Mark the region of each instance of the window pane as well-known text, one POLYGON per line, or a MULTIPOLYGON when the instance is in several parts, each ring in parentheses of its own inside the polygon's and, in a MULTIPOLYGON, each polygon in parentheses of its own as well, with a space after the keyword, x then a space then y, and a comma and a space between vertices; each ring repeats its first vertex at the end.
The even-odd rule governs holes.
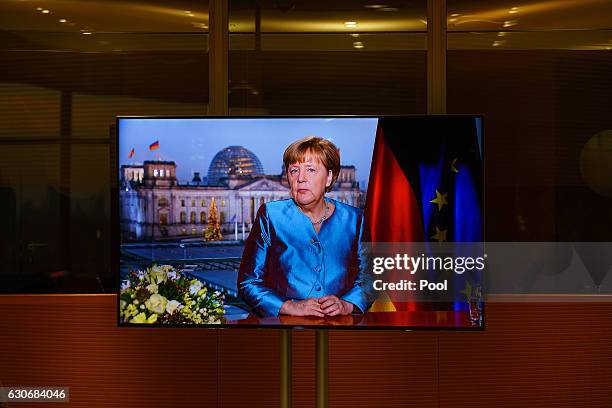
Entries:
POLYGON ((27 1, 5 1, 0 4, 0 26, 5 30, 18 30, 79 32, 85 28, 93 32, 208 32, 208 0, 182 0, 178 2, 165 2, 146 0, 132 2, 110 1, 87 2, 71 1, 41 1, 39 11, 37 5, 27 1))
MULTIPOLYGON (((45 138, 59 138, 60 108, 60 93, 56 90, 38 86, 14 82, 0 82, 0 139, 45 138)), ((7 79, 3 75, 1 79, 7 79)))
POLYGON ((75 94, 73 98, 73 138, 109 138, 110 127, 115 124, 115 120, 118 115, 134 116, 157 115, 201 115, 206 114, 206 105, 202 103, 186 103, 155 99, 136 98, 127 96, 75 94))
POLYGON ((453 33, 447 36, 447 41, 449 50, 509 50, 577 50, 608 51, 612 49, 612 30, 585 30, 583 31, 552 31, 530 32, 505 31, 499 32, 485 32, 453 33))
POLYGON ((110 206, 113 205, 110 200, 111 178, 111 164, 109 154, 109 146, 100 146, 79 145, 72 146, 71 155, 70 226, 70 275, 66 280, 62 289, 66 291, 77 291, 85 287, 91 292, 105 291, 110 292, 114 291, 115 282, 110 263, 111 227, 110 206))
POLYGON ((381 114, 426 113, 426 51, 409 51, 324 52, 310 51, 284 51, 230 52, 230 108, 233 113, 274 114, 381 114))
POLYGON ((447 0, 448 31, 496 31, 568 29, 612 29, 612 3, 608 0, 587 0, 542 1, 538 2, 520 0, 447 0))
POLYGON ((189 115, 206 113, 208 102, 208 1, 185 0, 170 6, 155 2, 48 2, 49 13, 43 13, 29 2, 1 2, 0 7, 0 158, 0 195, 9 206, 0 223, 5 231, 0 257, 8 260, 1 265, 2 291, 47 292, 89 292, 112 291, 114 284, 110 262, 110 186, 114 179, 110 169, 114 159, 111 129, 117 115, 189 115))
POLYGON ((497 33, 449 33, 448 70, 448 113, 484 113, 486 148, 485 158, 486 230, 488 240, 612 241, 612 171, 609 165, 610 128, 609 96, 612 92, 612 52, 603 49, 569 46, 563 50, 564 44, 587 44, 586 39, 599 36, 596 32, 562 33, 511 33, 509 43, 494 47, 482 41, 482 36, 497 33), (520 47, 512 47, 515 40, 520 47))
POLYGON ((230 46, 229 96, 230 112, 234 114, 393 114, 426 112, 426 1, 400 2, 392 6, 378 7, 370 2, 288 2, 285 8, 280 2, 262 2, 258 10, 250 2, 230 2, 230 46))
POLYGON ((41 287, 50 292, 57 287, 57 279, 54 274, 63 269, 61 253, 61 211, 65 204, 60 191, 60 148, 56 145, 33 144, 23 145, 2 145, 0 152, 0 195, 3 211, 0 217, 0 229, 2 233, 0 239, 0 292, 25 291, 41 291, 41 287))
POLYGON ((231 0, 230 5, 230 32, 236 33, 243 32, 255 33, 259 24, 261 32, 268 33, 326 33, 379 32, 413 32, 426 31, 427 7, 427 0, 407 1, 395 1, 391 4, 360 0, 342 0, 326 1, 318 0, 310 1, 306 0, 292 1, 272 1, 266 0, 257 2, 259 6, 248 0, 231 0))

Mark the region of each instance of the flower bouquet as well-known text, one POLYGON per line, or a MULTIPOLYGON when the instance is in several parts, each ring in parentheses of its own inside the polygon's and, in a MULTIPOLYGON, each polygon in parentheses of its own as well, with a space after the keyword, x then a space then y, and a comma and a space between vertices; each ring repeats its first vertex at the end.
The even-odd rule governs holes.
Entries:
POLYGON ((224 297, 219 291, 211 292, 197 279, 190 279, 170 265, 154 266, 142 271, 133 271, 121 285, 120 298, 120 319, 122 323, 169 324, 219 324, 224 322, 224 297))

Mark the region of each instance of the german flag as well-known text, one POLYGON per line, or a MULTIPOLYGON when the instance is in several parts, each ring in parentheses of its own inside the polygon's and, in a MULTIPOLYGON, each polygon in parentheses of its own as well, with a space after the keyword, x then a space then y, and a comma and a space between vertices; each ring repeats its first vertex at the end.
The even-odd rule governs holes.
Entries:
POLYGON ((159 141, 155 141, 154 143, 150 144, 149 149, 151 151, 155 150, 159 148, 159 141))

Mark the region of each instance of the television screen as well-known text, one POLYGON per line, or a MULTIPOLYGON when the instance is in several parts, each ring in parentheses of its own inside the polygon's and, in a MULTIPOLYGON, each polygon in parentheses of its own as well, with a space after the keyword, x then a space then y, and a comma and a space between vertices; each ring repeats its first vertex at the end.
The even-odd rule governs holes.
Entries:
POLYGON ((179 326, 443 329, 479 330, 483 328, 483 277, 486 257, 483 246, 483 167, 482 118, 478 116, 398 116, 390 117, 118 117, 117 122, 118 143, 119 325, 145 324, 179 326))

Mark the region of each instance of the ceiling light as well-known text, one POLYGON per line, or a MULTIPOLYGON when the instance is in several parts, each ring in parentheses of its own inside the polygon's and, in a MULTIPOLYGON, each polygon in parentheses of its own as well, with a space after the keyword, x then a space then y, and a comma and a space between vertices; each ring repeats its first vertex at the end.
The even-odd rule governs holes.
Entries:
POLYGON ((512 7, 509 11, 510 14, 514 14, 519 12, 519 8, 517 7, 512 7))
POLYGON ((345 27, 350 28, 356 28, 357 26, 357 22, 353 21, 348 21, 344 22, 345 27))
POLYGON ((458 13, 454 13, 449 16, 451 17, 458 17, 461 15, 458 13))
POLYGON ((379 9, 387 7, 387 5, 379 4, 373 4, 369 5, 364 5, 364 8, 375 9, 379 9))
POLYGON ((36 9, 37 11, 41 11, 44 9, 41 7, 37 7, 36 9))
POLYGON ((494 47, 497 47, 505 44, 505 40, 497 40, 492 43, 493 48, 494 47))
POLYGON ((85 35, 91 35, 92 33, 88 31, 83 31, 82 34, 85 35))
POLYGON ((351 33, 350 36, 356 38, 358 38, 360 35, 361 34, 355 33, 351 33))
POLYGON ((61 23, 65 23, 68 21, 65 19, 59 19, 58 21, 61 23))
POLYGON ((50 12, 49 10, 45 9, 44 9, 40 12, 44 14, 49 14, 50 12))
POLYGON ((364 46, 362 42, 358 41, 354 42, 353 43, 353 47, 357 49, 365 48, 364 47, 364 46))
POLYGON ((453 23, 457 21, 457 18, 451 18, 447 21, 453 23))
POLYGON ((517 24, 517 20, 511 20, 509 21, 505 21, 503 25, 503 27, 507 28, 508 27, 515 26, 517 24))
POLYGON ((395 12, 399 11, 399 8, 395 7, 383 7, 385 8, 381 8, 378 10, 385 12, 395 12))

